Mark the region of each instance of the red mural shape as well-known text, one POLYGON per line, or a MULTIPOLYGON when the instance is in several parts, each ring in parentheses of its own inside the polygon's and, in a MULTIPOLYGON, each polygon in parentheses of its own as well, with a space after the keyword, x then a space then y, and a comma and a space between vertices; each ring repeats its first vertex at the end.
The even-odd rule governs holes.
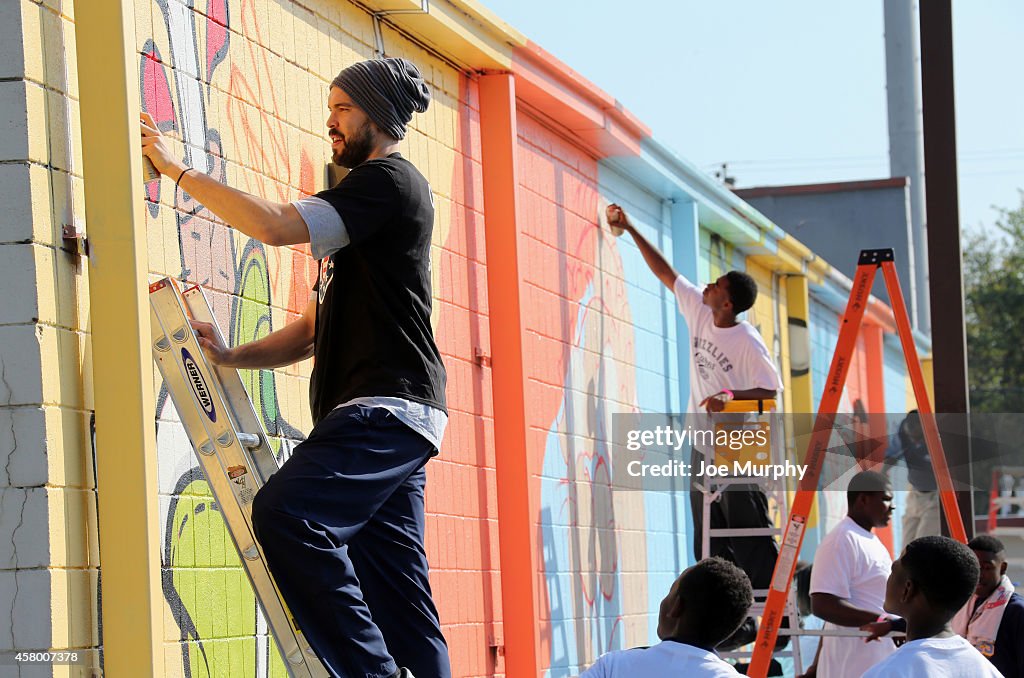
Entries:
POLYGON ((228 49, 228 9, 227 0, 209 0, 206 15, 208 19, 206 30, 206 72, 208 76, 208 80, 212 79, 212 74, 218 64, 226 57, 228 49))
MULTIPOLYGON (((161 131, 167 132, 177 128, 175 114, 170 86, 162 59, 158 49, 152 40, 146 40, 140 65, 140 89, 142 93, 141 107, 143 111, 150 114, 161 131)), ((159 209, 160 185, 160 176, 145 183, 145 188, 149 210, 154 217, 159 209)))

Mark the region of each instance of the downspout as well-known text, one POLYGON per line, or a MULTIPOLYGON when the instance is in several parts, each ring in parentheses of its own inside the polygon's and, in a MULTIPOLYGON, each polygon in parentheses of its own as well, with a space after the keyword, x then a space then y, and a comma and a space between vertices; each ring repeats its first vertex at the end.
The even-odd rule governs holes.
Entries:
POLYGON ((421 0, 421 5, 419 9, 394 10, 384 10, 371 13, 373 24, 375 43, 375 58, 382 59, 386 57, 382 32, 382 18, 390 15, 415 14, 429 14, 429 0, 421 0))

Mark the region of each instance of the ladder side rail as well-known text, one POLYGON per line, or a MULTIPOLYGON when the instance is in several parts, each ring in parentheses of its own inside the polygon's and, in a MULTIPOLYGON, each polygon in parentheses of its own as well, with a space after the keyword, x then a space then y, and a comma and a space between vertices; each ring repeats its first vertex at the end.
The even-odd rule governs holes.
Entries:
POLYGON ((996 529, 998 518, 998 513, 1001 507, 997 505, 997 499, 1001 497, 1001 488, 999 487, 1000 475, 998 467, 994 467, 991 473, 991 482, 989 498, 989 509, 987 519, 987 532, 991 534, 996 529))
POLYGON ((833 430, 836 415, 877 268, 877 264, 859 263, 846 309, 841 320, 840 332, 804 461, 807 466, 805 476, 800 482, 791 508, 765 609, 748 672, 752 678, 765 678, 791 584, 808 517, 813 506, 823 464, 833 430))
POLYGON ((925 385, 922 372, 894 262, 890 260, 882 262, 881 266, 894 316, 917 403, 926 443, 932 461, 933 469, 939 487, 940 499, 949 527, 951 536, 962 543, 967 543, 967 535, 935 418, 925 385))
MULTIPOLYGON (((172 334, 180 330, 171 319, 165 318, 157 309, 151 288, 150 311, 154 345, 154 357, 176 411, 196 454, 197 459, 228 528, 235 550, 268 620, 274 620, 275 610, 268 610, 262 600, 259 572, 254 572, 252 568, 261 566, 247 557, 238 536, 240 532, 251 534, 238 505, 233 496, 234 490, 223 467, 223 462, 216 450, 215 433, 208 429, 207 418, 201 415, 193 393, 178 384, 187 384, 188 379, 174 349, 175 340, 171 340, 172 334), (157 348, 162 337, 168 339, 167 348, 162 350, 157 348), (195 432, 199 432, 207 440, 195 440, 195 432)), ((296 649, 286 648, 276 632, 274 636, 282 656, 286 657, 296 649)), ((184 343, 186 338, 177 343, 184 343)))

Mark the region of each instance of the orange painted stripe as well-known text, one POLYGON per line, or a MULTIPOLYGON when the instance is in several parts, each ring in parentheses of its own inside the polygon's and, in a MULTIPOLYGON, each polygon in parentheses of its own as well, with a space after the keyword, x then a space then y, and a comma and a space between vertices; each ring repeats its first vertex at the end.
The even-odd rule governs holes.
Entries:
POLYGON ((494 326, 491 333, 492 375, 496 460, 499 548, 506 674, 510 676, 537 676, 539 672, 535 582, 537 563, 529 501, 529 463, 527 455, 527 425, 523 339, 525 335, 520 290, 517 182, 516 158, 518 147, 515 100, 515 80, 511 74, 487 74, 479 80, 483 189, 486 211, 485 234, 489 312, 491 319, 500 319, 501 327, 494 326))

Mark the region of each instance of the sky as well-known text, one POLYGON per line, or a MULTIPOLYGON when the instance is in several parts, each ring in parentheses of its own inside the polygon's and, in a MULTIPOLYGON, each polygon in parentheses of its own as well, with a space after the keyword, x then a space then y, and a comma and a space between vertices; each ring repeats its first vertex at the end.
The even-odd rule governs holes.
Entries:
MULTIPOLYGON (((889 174, 883 11, 882 0, 556 0, 481 0, 501 18, 622 103, 652 129, 654 137, 709 174, 724 162, 740 187, 886 178, 889 174)), ((992 207, 1015 208, 1022 204, 1019 189, 1024 189, 1024 88, 1015 81, 1024 65, 1024 3, 1019 0, 954 0, 954 54, 960 220, 965 234, 990 229, 1000 214, 992 207)))

